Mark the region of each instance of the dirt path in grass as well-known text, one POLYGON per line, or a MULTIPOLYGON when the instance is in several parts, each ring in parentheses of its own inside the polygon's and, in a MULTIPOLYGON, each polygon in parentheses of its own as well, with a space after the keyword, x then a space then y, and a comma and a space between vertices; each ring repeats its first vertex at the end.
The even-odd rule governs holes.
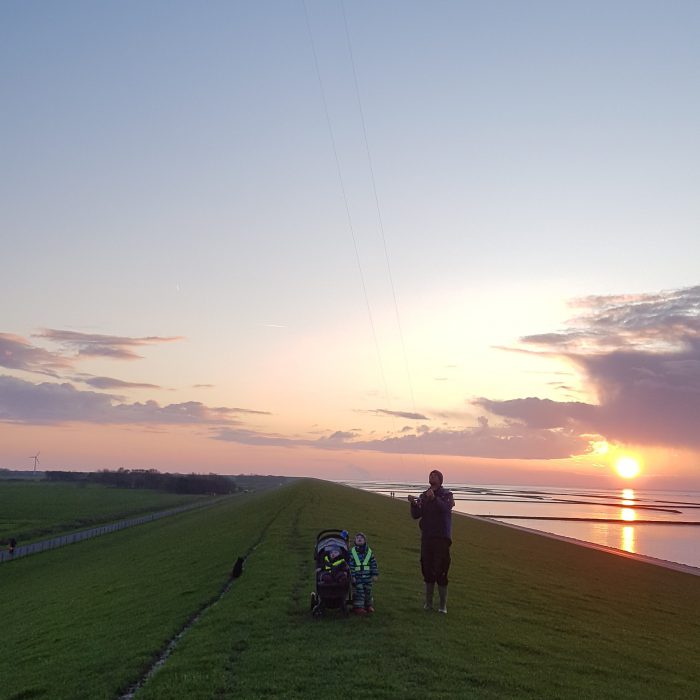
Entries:
MULTIPOLYGON (((119 696, 119 700, 132 700, 136 694, 167 661, 182 639, 193 626, 226 595, 238 579, 231 577, 222 588, 220 592, 213 597, 192 614, 176 634, 167 642, 155 661, 133 685, 123 694, 119 696)), ((280 516, 281 511, 274 515, 262 529, 257 539, 246 551, 242 557, 244 563, 265 539, 270 528, 280 516)))

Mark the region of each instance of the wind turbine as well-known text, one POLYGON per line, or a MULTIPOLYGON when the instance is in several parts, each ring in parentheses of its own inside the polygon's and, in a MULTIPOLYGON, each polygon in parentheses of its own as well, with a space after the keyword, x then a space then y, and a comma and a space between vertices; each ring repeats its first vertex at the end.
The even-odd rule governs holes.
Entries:
POLYGON ((36 472, 36 468, 39 461, 38 457, 40 453, 40 451, 33 456, 30 456, 29 458, 34 460, 34 470, 33 468, 34 473, 36 472))

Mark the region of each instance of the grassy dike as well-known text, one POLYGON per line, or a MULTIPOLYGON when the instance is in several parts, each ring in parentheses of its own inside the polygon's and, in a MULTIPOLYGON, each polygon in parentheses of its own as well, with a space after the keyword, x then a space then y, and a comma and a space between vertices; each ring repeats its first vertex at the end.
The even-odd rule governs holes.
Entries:
POLYGON ((449 610, 447 617, 422 610, 418 527, 408 514, 408 503, 325 483, 305 481, 288 491, 285 505, 230 594, 194 627, 164 667, 144 687, 138 698, 313 698, 337 692, 372 698, 697 698, 700 668, 696 649, 700 638, 700 582, 699 578, 455 515, 449 610), (377 555, 381 574, 375 589, 377 613, 370 619, 330 616, 320 621, 311 619, 307 601, 313 586, 312 550, 316 531, 333 526, 365 531, 377 555))
POLYGON ((188 619, 221 592, 236 556, 247 550, 284 502, 282 493, 235 495, 215 505, 0 565, 0 589, 3 601, 0 640, 0 698, 90 699, 115 698, 140 676, 188 619))
POLYGON ((455 515, 448 616, 422 611, 418 527, 409 517, 407 503, 319 481, 303 480, 267 493, 235 497, 217 506, 15 562, 0 568, 4 606, 0 661, 0 698, 115 698, 140 677, 189 617, 219 593, 235 556, 257 542, 240 579, 186 634, 163 667, 136 693, 136 699, 207 698, 323 698, 336 693, 378 698, 695 698, 699 690, 700 578, 455 515), (329 617, 315 621, 309 614, 309 596, 313 586, 313 547, 316 533, 329 526, 364 531, 377 554, 381 577, 375 589, 377 613, 369 619, 329 617))
POLYGON ((118 489, 96 484, 76 483, 64 483, 0 480, 0 541, 15 537, 19 544, 23 544, 110 522, 170 508, 205 499, 201 496, 169 493, 147 490, 118 489))

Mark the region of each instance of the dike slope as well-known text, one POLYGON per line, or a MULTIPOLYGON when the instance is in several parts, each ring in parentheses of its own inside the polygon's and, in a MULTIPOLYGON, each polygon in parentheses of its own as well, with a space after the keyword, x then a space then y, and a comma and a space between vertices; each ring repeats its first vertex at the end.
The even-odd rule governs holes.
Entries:
POLYGON ((326 698, 330 692, 376 698, 584 698, 696 698, 700 671, 696 654, 700 631, 700 587, 697 577, 469 518, 453 517, 454 543, 447 617, 423 611, 419 563, 419 531, 404 502, 318 480, 301 480, 281 488, 53 552, 3 567, 5 600, 13 602, 4 624, 0 698, 115 698, 134 686, 187 621, 222 589, 236 555, 250 551, 242 576, 180 639, 165 663, 136 691, 134 698, 326 698), (378 559, 381 577, 375 587, 376 613, 369 619, 329 615, 323 620, 312 620, 308 605, 313 583, 315 533, 330 526, 365 531, 378 559), (111 539, 109 552, 95 545, 111 539))

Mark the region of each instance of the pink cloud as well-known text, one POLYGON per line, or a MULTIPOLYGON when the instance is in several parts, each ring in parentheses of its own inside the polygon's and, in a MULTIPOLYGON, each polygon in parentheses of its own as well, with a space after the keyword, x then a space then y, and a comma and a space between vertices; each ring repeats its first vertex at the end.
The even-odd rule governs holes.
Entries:
POLYGON ((240 414, 264 414, 267 412, 235 407, 209 407, 199 402, 192 401, 161 406, 156 401, 125 403, 117 395, 77 390, 69 383, 45 383, 36 384, 8 376, 0 376, 0 421, 28 424, 75 422, 107 424, 142 425, 146 424, 177 425, 185 424, 198 425, 231 425, 239 422, 234 418, 240 414))
POLYGON ((49 340, 77 353, 78 357, 111 357, 115 359, 128 360, 139 359, 142 357, 135 352, 133 348, 162 343, 167 343, 182 340, 181 336, 165 337, 156 336, 140 337, 129 337, 95 334, 89 334, 65 330, 45 329, 33 336, 49 340))
POLYGON ((0 333, 0 366, 8 369, 19 370, 56 376, 58 371, 70 368, 72 364, 70 359, 60 354, 51 352, 31 345, 26 339, 12 334, 0 333))
POLYGON ((505 401, 478 400, 479 404, 494 414, 521 421, 526 425, 575 426, 580 430, 600 434, 610 440, 647 445, 700 448, 700 435, 695 417, 700 413, 700 286, 651 294, 606 296, 595 296, 577 300, 573 303, 580 312, 569 329, 557 333, 526 336, 521 342, 546 354, 555 354, 566 359, 581 372, 588 387, 596 393, 598 403, 556 402, 530 398, 505 401))

